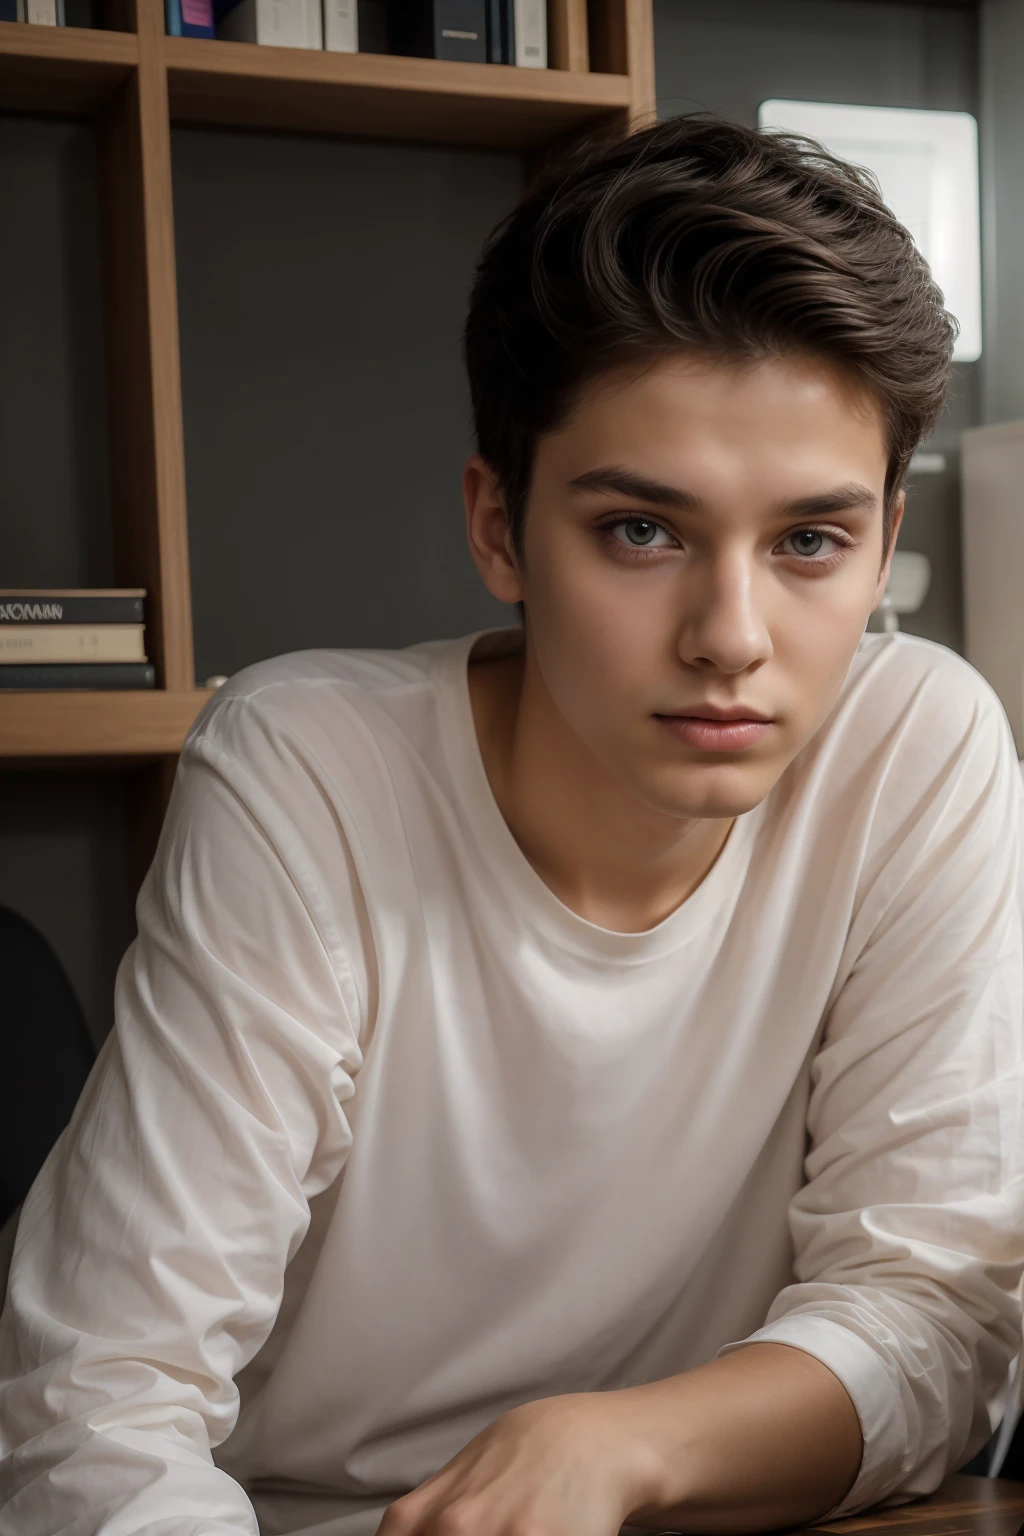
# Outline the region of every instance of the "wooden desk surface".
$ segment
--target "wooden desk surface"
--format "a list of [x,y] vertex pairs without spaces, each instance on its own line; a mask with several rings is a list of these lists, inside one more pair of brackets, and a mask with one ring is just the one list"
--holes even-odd
[[926,1499],[885,1511],[860,1515],[827,1523],[813,1528],[843,1536],[919,1536],[1016,1536],[1024,1521],[1024,1482],[958,1475],[949,1479],[937,1493]]

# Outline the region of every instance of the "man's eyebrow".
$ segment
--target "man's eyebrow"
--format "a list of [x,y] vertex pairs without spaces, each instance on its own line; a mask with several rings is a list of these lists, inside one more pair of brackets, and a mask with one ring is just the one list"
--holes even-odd
[[849,482],[830,491],[779,504],[777,510],[781,513],[797,516],[818,516],[861,508],[874,511],[878,505],[877,497],[867,487],[856,482]]
[[704,502],[695,495],[665,483],[654,480],[623,467],[611,465],[590,470],[569,481],[569,490],[605,492],[680,510],[699,511],[704,510]]
[[[604,492],[678,510],[700,512],[706,508],[703,500],[692,493],[619,466],[605,466],[585,472],[569,481],[569,490]],[[775,510],[781,515],[802,516],[821,516],[859,508],[872,511],[878,507],[877,498],[869,488],[856,482],[848,482],[829,491],[778,504]]]

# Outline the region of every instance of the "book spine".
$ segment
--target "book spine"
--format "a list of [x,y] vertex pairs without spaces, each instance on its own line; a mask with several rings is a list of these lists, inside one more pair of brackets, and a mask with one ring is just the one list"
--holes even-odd
[[321,0],[239,0],[217,25],[217,36],[227,39],[264,45],[320,49],[323,45],[321,10]]
[[83,625],[0,625],[0,666],[13,663],[146,662],[142,626],[130,625],[87,626]]
[[382,54],[389,53],[388,18],[385,0],[357,0],[358,30],[360,51]]
[[25,18],[30,24],[57,26],[57,9],[56,0],[26,0],[25,13]]
[[188,37],[211,38],[215,37],[213,6],[213,0],[179,0],[181,19],[181,35]]
[[486,18],[487,38],[487,63],[501,63],[506,62],[502,55],[503,36],[502,19],[502,5],[501,0],[487,0],[487,14]]
[[257,16],[255,0],[240,0],[239,4],[233,6],[227,10],[218,6],[217,36],[230,41],[256,43],[258,39],[257,30]]
[[514,0],[515,64],[522,67],[547,68],[547,0]]
[[44,664],[10,665],[0,668],[0,690],[20,690],[37,691],[150,689],[155,687],[155,667],[151,664],[134,663],[114,664],[71,663],[67,664]]
[[19,0],[0,0],[0,21],[8,22],[16,22],[24,19],[19,13]]
[[323,26],[324,48],[329,51],[359,52],[358,35],[358,17],[357,0],[323,0]]
[[432,0],[411,0],[408,4],[398,6],[388,5],[385,9],[389,51],[397,55],[429,57],[432,51],[431,26]]
[[487,29],[486,0],[434,0],[434,56],[438,58],[471,62],[487,62],[486,33]]
[[168,36],[180,37],[182,33],[181,0],[165,0],[165,29]]
[[0,594],[0,624],[10,625],[123,624],[141,624],[144,618],[142,598],[104,598],[78,597],[41,599],[27,595]]

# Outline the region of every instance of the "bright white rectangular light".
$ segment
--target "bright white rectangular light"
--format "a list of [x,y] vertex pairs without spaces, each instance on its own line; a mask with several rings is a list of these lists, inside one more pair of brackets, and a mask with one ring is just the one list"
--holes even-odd
[[978,360],[982,348],[980,230],[977,122],[967,112],[845,105],[773,99],[760,103],[758,127],[791,129],[814,137],[832,153],[874,172],[886,203],[913,236],[943,294],[946,308],[958,319],[961,329],[953,354],[955,361]]

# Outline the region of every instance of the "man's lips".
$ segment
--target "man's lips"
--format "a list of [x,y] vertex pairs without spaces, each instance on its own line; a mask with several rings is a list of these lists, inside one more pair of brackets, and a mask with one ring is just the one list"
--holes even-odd
[[673,711],[658,718],[692,718],[716,721],[749,721],[765,723],[772,723],[772,717],[766,716],[763,712],[743,704],[725,705],[715,705],[708,702]]
[[772,728],[773,722],[757,712],[739,708],[716,710],[702,706],[687,714],[655,715],[656,719],[678,740],[689,746],[705,751],[730,752],[749,748],[761,740]]

